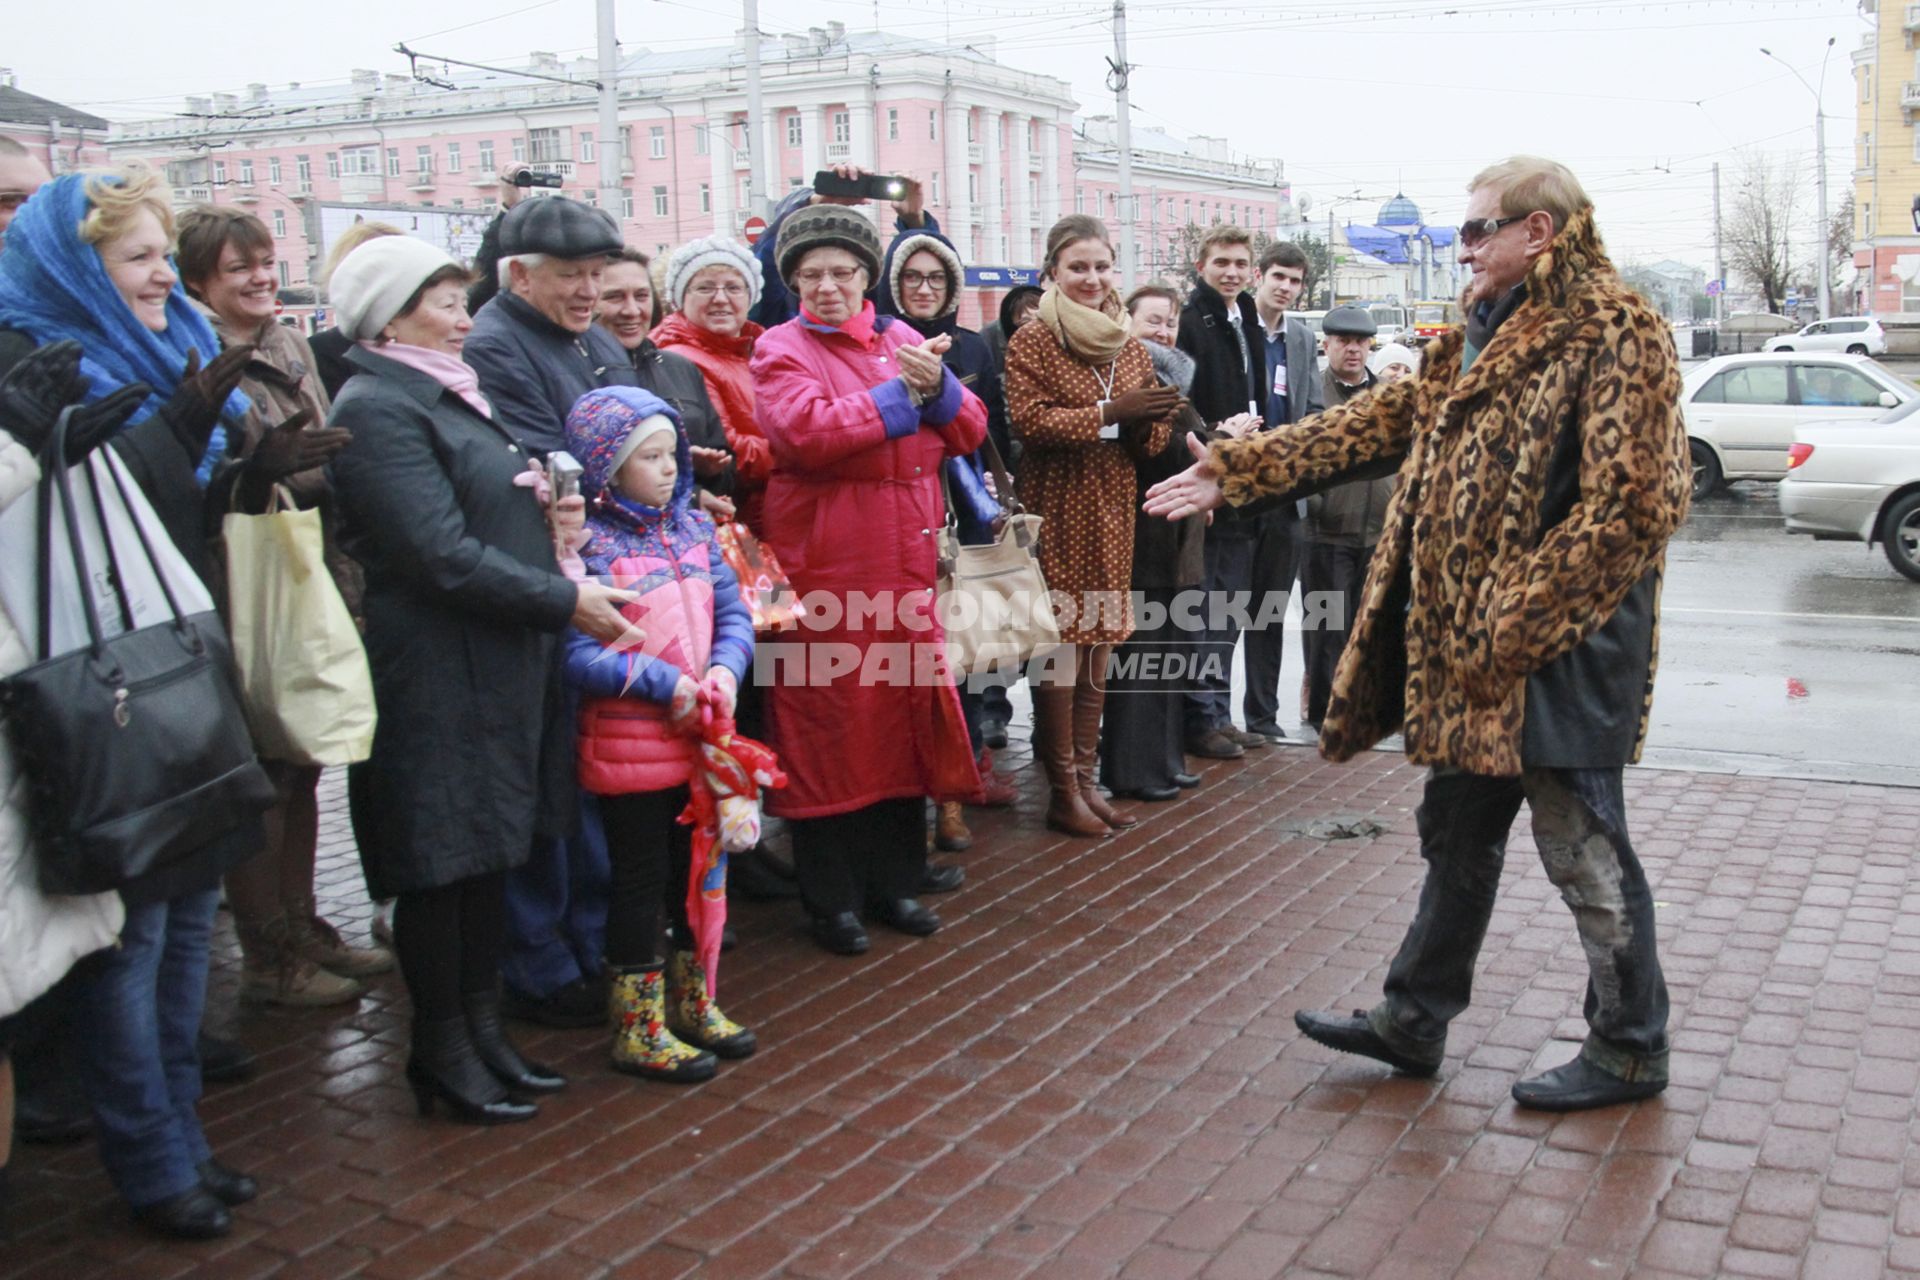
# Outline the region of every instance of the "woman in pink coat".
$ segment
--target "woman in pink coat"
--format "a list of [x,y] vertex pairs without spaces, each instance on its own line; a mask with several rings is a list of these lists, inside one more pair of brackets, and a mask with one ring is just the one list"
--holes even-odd
[[[929,935],[940,923],[917,899],[926,869],[926,799],[969,799],[979,785],[957,694],[940,661],[943,637],[933,617],[937,537],[946,517],[940,482],[942,461],[974,451],[985,435],[986,409],[940,362],[943,337],[924,343],[910,326],[877,314],[864,295],[877,276],[882,249],[872,224],[849,207],[826,204],[801,209],[782,224],[776,255],[781,275],[802,305],[800,314],[761,337],[752,360],[758,420],[774,456],[761,530],[808,608],[798,635],[765,642],[757,669],[769,680],[769,733],[790,784],[770,797],[769,809],[792,822],[796,873],[817,942],[838,954],[860,954],[869,944],[857,913],[864,900],[878,920],[908,934]],[[848,609],[872,600],[880,608]]]

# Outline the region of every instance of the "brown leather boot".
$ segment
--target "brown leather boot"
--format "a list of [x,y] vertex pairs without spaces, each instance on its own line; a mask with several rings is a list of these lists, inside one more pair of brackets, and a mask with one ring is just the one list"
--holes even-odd
[[970,847],[972,842],[971,834],[964,821],[961,801],[943,801],[938,804],[934,846],[941,851],[952,852],[964,851]]
[[1047,827],[1075,836],[1102,837],[1111,835],[1111,829],[1097,818],[1085,802],[1075,767],[1074,712],[1075,689],[1036,682],[1032,689],[1034,712],[1034,750],[1046,773],[1052,794],[1045,818]]
[[1078,671],[1073,693],[1074,745],[1076,773],[1084,804],[1097,819],[1115,829],[1129,828],[1137,824],[1138,819],[1114,809],[1101,792],[1096,781],[1099,735],[1105,695],[1104,676],[1111,645],[1086,646],[1082,665]]

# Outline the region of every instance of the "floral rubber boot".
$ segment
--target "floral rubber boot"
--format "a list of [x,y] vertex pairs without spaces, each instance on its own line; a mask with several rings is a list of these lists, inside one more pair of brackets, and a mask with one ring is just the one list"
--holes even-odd
[[664,984],[661,966],[615,968],[612,980],[612,999],[615,1010],[612,1064],[616,1070],[644,1078],[674,1083],[694,1083],[711,1079],[718,1068],[714,1054],[682,1042],[667,1029],[664,1016]]
[[743,1059],[752,1055],[758,1046],[754,1033],[727,1018],[708,994],[704,970],[692,951],[673,951],[668,966],[666,1020],[671,1032],[681,1040],[726,1059]]

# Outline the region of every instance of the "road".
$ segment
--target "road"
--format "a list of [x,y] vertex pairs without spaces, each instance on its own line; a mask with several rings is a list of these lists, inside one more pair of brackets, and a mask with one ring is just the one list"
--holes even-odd
[[1661,662],[1646,760],[1649,765],[1920,786],[1920,585],[1896,575],[1882,553],[1859,544],[1818,542],[1784,533],[1774,485],[1742,482],[1698,504],[1670,548],[1667,583],[1663,596]]

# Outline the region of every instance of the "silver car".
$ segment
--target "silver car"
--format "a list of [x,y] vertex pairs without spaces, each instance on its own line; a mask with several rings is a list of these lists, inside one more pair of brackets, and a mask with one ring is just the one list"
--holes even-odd
[[1779,485],[1778,497],[1788,531],[1823,539],[1880,542],[1892,567],[1908,578],[1920,582],[1920,401],[1907,402],[1870,421],[1825,421],[1798,426],[1790,454],[1790,469]]

